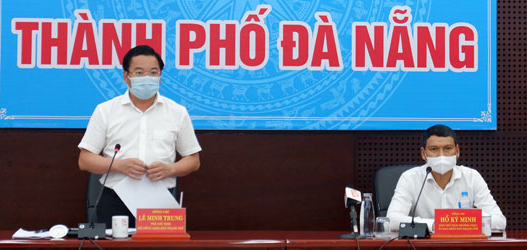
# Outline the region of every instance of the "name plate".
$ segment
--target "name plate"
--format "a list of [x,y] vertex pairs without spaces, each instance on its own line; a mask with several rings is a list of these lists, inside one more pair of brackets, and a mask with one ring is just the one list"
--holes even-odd
[[132,239],[190,239],[190,236],[186,232],[186,211],[184,207],[180,209],[137,209],[136,228],[136,232],[132,237]]
[[478,235],[482,234],[482,209],[435,209],[435,234],[462,235]]

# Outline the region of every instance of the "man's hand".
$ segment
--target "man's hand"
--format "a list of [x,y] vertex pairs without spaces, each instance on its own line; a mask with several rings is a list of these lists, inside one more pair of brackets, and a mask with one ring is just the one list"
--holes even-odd
[[159,162],[154,162],[147,166],[146,176],[152,181],[157,181],[172,176],[174,176],[173,170],[173,166],[171,164],[167,164]]
[[146,173],[147,167],[142,161],[136,158],[129,158],[127,159],[123,159],[115,160],[115,166],[117,171],[122,173],[126,175],[131,178],[138,180],[141,180],[142,175]]

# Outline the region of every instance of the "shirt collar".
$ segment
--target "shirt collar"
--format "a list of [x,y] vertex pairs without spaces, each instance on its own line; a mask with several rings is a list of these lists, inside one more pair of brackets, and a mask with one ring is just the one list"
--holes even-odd
[[[427,177],[427,181],[431,180],[435,181],[433,177],[432,172],[430,172]],[[428,166],[426,163],[424,166],[425,175],[426,173],[426,168],[428,168]]]
[[[127,104],[134,106],[130,97],[130,90],[128,89],[124,95],[121,101],[121,105],[127,105]],[[164,103],[164,101],[162,97],[161,99],[159,92],[157,92],[156,97],[153,104],[149,109],[153,107],[158,103]]]
[[[447,184],[445,188],[445,190],[449,188],[455,181],[462,178],[461,173],[461,166],[456,165],[456,166],[453,167],[453,172],[450,180]],[[432,174],[430,173],[427,177],[426,182],[434,182],[435,184],[435,180]],[[425,167],[424,170],[426,174],[426,167],[428,167],[429,166],[425,164]]]
[[[130,97],[130,89],[128,89],[128,91],[127,89],[125,94],[124,92],[123,99],[121,101],[121,105],[132,104],[132,99]],[[157,103],[164,103],[163,98],[160,98],[159,92],[157,92],[156,97],[156,99],[154,101],[154,106]]]
[[130,96],[129,89],[128,89],[121,100],[121,105],[132,104],[132,102]]
[[456,180],[461,178],[461,173],[460,166],[456,165],[455,167],[454,165],[453,172],[451,179],[452,180]]

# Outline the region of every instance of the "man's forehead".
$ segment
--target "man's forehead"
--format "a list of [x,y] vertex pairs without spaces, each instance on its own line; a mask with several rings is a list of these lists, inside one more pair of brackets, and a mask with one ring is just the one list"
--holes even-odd
[[434,146],[451,145],[455,145],[455,143],[453,137],[449,136],[444,137],[433,135],[429,137],[426,142],[427,147],[430,146]]
[[132,57],[130,63],[131,68],[137,69],[135,68],[150,69],[159,68],[159,62],[158,62],[156,57],[152,55],[139,55]]

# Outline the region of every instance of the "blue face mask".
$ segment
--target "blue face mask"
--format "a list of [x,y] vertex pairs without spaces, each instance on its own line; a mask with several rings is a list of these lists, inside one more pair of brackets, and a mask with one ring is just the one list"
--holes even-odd
[[140,99],[141,99],[145,100],[150,98],[156,94],[158,92],[160,83],[160,77],[142,76],[140,77],[129,77],[129,78],[131,82],[131,86],[130,90],[132,94]]

